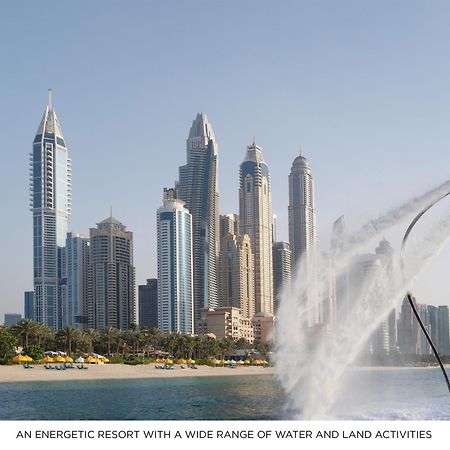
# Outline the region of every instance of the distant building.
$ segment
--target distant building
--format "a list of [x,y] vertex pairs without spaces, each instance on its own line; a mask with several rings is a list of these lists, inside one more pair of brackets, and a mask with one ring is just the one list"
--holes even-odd
[[21,314],[7,313],[5,313],[4,318],[4,325],[7,326],[13,326],[17,324],[22,318]]
[[249,319],[253,316],[255,307],[254,286],[254,259],[249,236],[237,234],[238,221],[235,214],[228,216],[221,216],[221,233],[218,272],[220,303],[221,307],[234,307],[240,309],[244,317]]
[[157,244],[158,266],[158,328],[166,333],[178,332],[184,334],[193,334],[194,330],[193,276],[192,239],[192,217],[182,201],[176,198],[176,191],[167,188],[164,192],[164,205],[157,210]]
[[121,222],[111,216],[97,224],[97,228],[90,228],[90,253],[88,291],[88,328],[103,329],[108,326],[120,329],[128,329],[132,323],[136,323],[135,304],[135,269],[133,263],[133,233],[127,230]]
[[32,291],[27,291],[25,292],[24,293],[24,317],[25,319],[34,320],[34,311],[33,300],[34,292]]
[[306,158],[300,154],[293,162],[289,178],[289,238],[292,254],[292,264],[294,269],[300,257],[306,254],[307,258],[313,252],[316,245],[316,219],[314,203],[314,190],[312,172],[310,164]]
[[199,323],[199,334],[206,334],[211,333],[215,335],[217,339],[231,338],[235,340],[244,339],[252,344],[254,340],[252,320],[242,315],[239,308],[231,307],[222,307],[220,308],[206,308],[201,311],[201,319]]
[[179,197],[184,203],[192,218],[192,281],[194,306],[193,311],[194,323],[196,327],[200,317],[200,309],[207,307],[217,307],[219,303],[217,276],[217,262],[219,250],[219,220],[217,167],[218,163],[218,150],[215,136],[211,125],[206,115],[198,113],[192,124],[186,143],[187,157],[186,164],[179,168]]
[[[407,298],[405,297],[402,303],[399,317],[398,328],[398,344],[401,353],[407,355],[414,355],[419,353],[418,343],[419,331],[419,325],[414,316],[414,314]],[[416,299],[413,296],[413,301],[417,307]]]
[[450,355],[450,346],[449,323],[449,310],[448,306],[439,306],[437,313],[437,347],[440,354],[445,355]]
[[139,325],[141,329],[145,327],[149,329],[154,328],[158,328],[158,279],[147,279],[147,284],[138,286],[139,321]]
[[268,165],[264,162],[261,148],[254,143],[247,147],[245,159],[240,166],[240,186],[239,190],[240,218],[240,235],[247,234],[250,238],[255,264],[254,274],[255,280],[255,312],[273,314],[274,307],[273,294],[273,263],[272,259],[273,229],[273,221],[270,176]]
[[55,331],[59,330],[62,325],[62,316],[61,312],[64,289],[64,280],[62,274],[64,261],[63,257],[69,216],[71,212],[71,165],[65,140],[62,133],[60,124],[52,104],[51,91],[49,91],[49,101],[33,141],[33,149],[30,155],[30,205],[33,216],[33,268],[34,290],[34,310],[33,317],[36,322],[46,324]]
[[291,278],[291,261],[292,257],[289,242],[280,241],[273,244],[273,280],[274,288],[275,310],[275,315],[281,300],[281,294],[284,288],[289,285]]
[[90,257],[90,244],[89,239],[82,236],[78,233],[67,232],[65,255],[65,277],[67,281],[62,303],[62,325],[75,327],[81,329],[87,328],[88,324],[88,273]]

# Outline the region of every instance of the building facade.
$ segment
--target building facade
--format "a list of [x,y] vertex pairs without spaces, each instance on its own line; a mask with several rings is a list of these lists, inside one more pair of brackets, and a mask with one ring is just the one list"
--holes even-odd
[[291,280],[291,264],[292,256],[289,243],[284,241],[280,241],[273,244],[273,275],[274,291],[275,311],[275,315],[281,300],[281,295],[284,288],[288,286]]
[[4,325],[7,326],[13,326],[17,324],[22,318],[21,314],[9,313],[5,313],[4,318]]
[[449,310],[448,306],[439,306],[437,313],[437,347],[440,354],[445,355],[450,355],[450,346],[449,323]]
[[28,291],[24,292],[24,318],[27,319],[35,321],[34,320],[34,307],[33,302],[34,292],[32,291]]
[[200,309],[207,307],[217,307],[219,302],[217,282],[217,261],[219,248],[218,239],[219,227],[218,204],[217,169],[218,157],[216,139],[210,123],[205,115],[199,113],[193,121],[186,144],[187,148],[187,163],[179,168],[179,196],[192,216],[192,242],[194,317],[195,325],[200,318]]
[[112,327],[120,329],[128,329],[132,323],[136,323],[135,304],[135,269],[133,263],[133,235],[122,223],[111,216],[97,224],[97,228],[90,228],[90,257],[88,275],[88,297],[87,314],[88,328],[101,329]]
[[34,290],[34,320],[47,325],[54,330],[60,329],[62,325],[62,300],[65,294],[65,281],[63,277],[64,251],[69,216],[71,212],[71,165],[68,152],[59,121],[52,105],[51,92],[49,90],[49,101],[33,142],[33,150],[30,156],[30,205],[33,216],[33,268]]
[[157,210],[158,280],[158,328],[166,333],[177,332],[185,334],[193,334],[194,328],[193,251],[192,235],[193,231],[193,221],[191,215],[184,205],[184,202],[176,198],[172,190],[166,190],[164,196],[164,205]]
[[239,190],[240,218],[240,234],[249,236],[255,263],[254,273],[255,283],[255,313],[264,313],[273,314],[274,309],[273,292],[273,263],[272,259],[273,229],[273,219],[269,168],[264,161],[261,148],[254,143],[247,147],[246,157],[240,168],[240,186]]
[[314,202],[314,195],[313,178],[310,163],[304,156],[300,155],[294,159],[289,177],[289,205],[288,209],[289,225],[289,239],[292,255],[292,265],[295,269],[298,260],[305,255],[308,257],[308,252],[312,253],[316,245],[316,218]]
[[[243,316],[249,319],[253,317],[255,305],[254,288],[254,260],[249,235],[240,235],[228,232],[221,238],[219,262],[219,273],[220,303],[221,307],[234,307],[240,309]],[[222,219],[221,223],[226,222]]]
[[141,329],[145,327],[146,329],[158,328],[158,279],[147,279],[146,285],[139,285],[138,288],[139,321],[139,325]]
[[88,238],[82,236],[78,233],[67,232],[65,252],[65,277],[67,281],[67,285],[66,294],[63,299],[62,306],[62,326],[72,326],[81,329],[87,328],[88,323],[87,319],[88,301],[88,272],[90,256],[90,243]]
[[250,343],[254,343],[254,338],[252,320],[242,315],[240,308],[230,307],[222,307],[218,308],[206,308],[201,311],[201,318],[199,322],[199,334],[212,334],[219,339],[230,338],[234,340],[243,339]]

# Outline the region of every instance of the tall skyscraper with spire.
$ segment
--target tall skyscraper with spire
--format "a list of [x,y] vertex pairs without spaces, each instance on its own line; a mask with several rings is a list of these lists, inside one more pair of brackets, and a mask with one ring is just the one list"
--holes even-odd
[[193,277],[194,315],[194,325],[196,330],[200,315],[200,309],[207,307],[218,307],[217,270],[219,225],[218,208],[217,168],[218,160],[217,146],[213,130],[205,114],[198,113],[192,124],[187,141],[187,163],[179,168],[179,196],[192,216]]
[[69,216],[71,212],[71,165],[61,127],[52,104],[52,95],[49,89],[49,97],[47,106],[33,142],[33,150],[30,156],[30,205],[33,216],[33,268],[34,290],[34,317],[37,322],[46,324],[54,330],[61,328],[62,322],[62,300],[66,294],[66,288],[64,280],[64,252]]
[[273,229],[273,220],[269,169],[263,158],[261,148],[254,143],[247,147],[246,157],[240,167],[240,186],[239,190],[240,212],[240,235],[247,234],[250,238],[254,258],[255,300],[255,313],[273,314],[274,310],[273,291],[273,263],[272,259]]
[[294,269],[296,264],[301,256],[313,250],[316,244],[316,218],[314,204],[313,178],[310,163],[305,157],[300,154],[294,159],[289,177],[289,205],[288,209],[289,217],[289,238],[292,254],[292,263]]

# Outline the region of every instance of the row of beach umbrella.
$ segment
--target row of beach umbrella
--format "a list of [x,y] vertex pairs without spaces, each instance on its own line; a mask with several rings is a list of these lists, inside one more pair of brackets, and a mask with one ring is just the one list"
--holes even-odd
[[[49,356],[45,356],[40,362],[45,364],[52,363],[73,363],[74,359],[69,356],[64,357],[60,355],[59,356],[53,357]],[[75,360],[76,363],[107,363],[111,361],[105,357],[96,358],[98,357],[89,356],[86,358],[80,357]],[[32,362],[33,360],[30,356],[24,355],[19,354],[12,359],[12,362],[19,364],[22,363]]]

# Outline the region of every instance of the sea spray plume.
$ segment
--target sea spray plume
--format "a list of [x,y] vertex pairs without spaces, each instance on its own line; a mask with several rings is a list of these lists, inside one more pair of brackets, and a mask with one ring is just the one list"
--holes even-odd
[[[313,418],[324,417],[333,405],[340,378],[348,366],[355,358],[369,337],[394,306],[401,300],[406,288],[405,283],[427,268],[424,262],[433,259],[448,237],[448,224],[445,222],[433,236],[433,242],[428,238],[418,255],[423,253],[423,248],[432,249],[430,258],[422,257],[420,263],[406,278],[404,283],[396,263],[388,286],[386,282],[387,278],[381,270],[366,276],[357,292],[347,298],[347,310],[352,312],[331,325],[327,324],[328,332],[323,328],[306,326],[306,320],[317,305],[323,303],[329,288],[327,279],[330,273],[329,257],[315,256],[314,270],[307,270],[305,258],[300,261],[297,276],[290,288],[284,291],[279,311],[276,359],[280,379],[290,399],[289,407],[301,418]],[[390,213],[370,223],[375,225],[364,227],[365,232],[359,232],[350,239],[346,239],[343,254],[336,258],[335,264],[336,277],[346,277],[347,263],[359,253],[360,249],[376,236],[395,225],[395,221],[402,221],[419,206],[442,195],[443,190],[449,188],[449,183],[445,183],[437,188]],[[322,278],[317,278],[315,274],[320,274]]]

